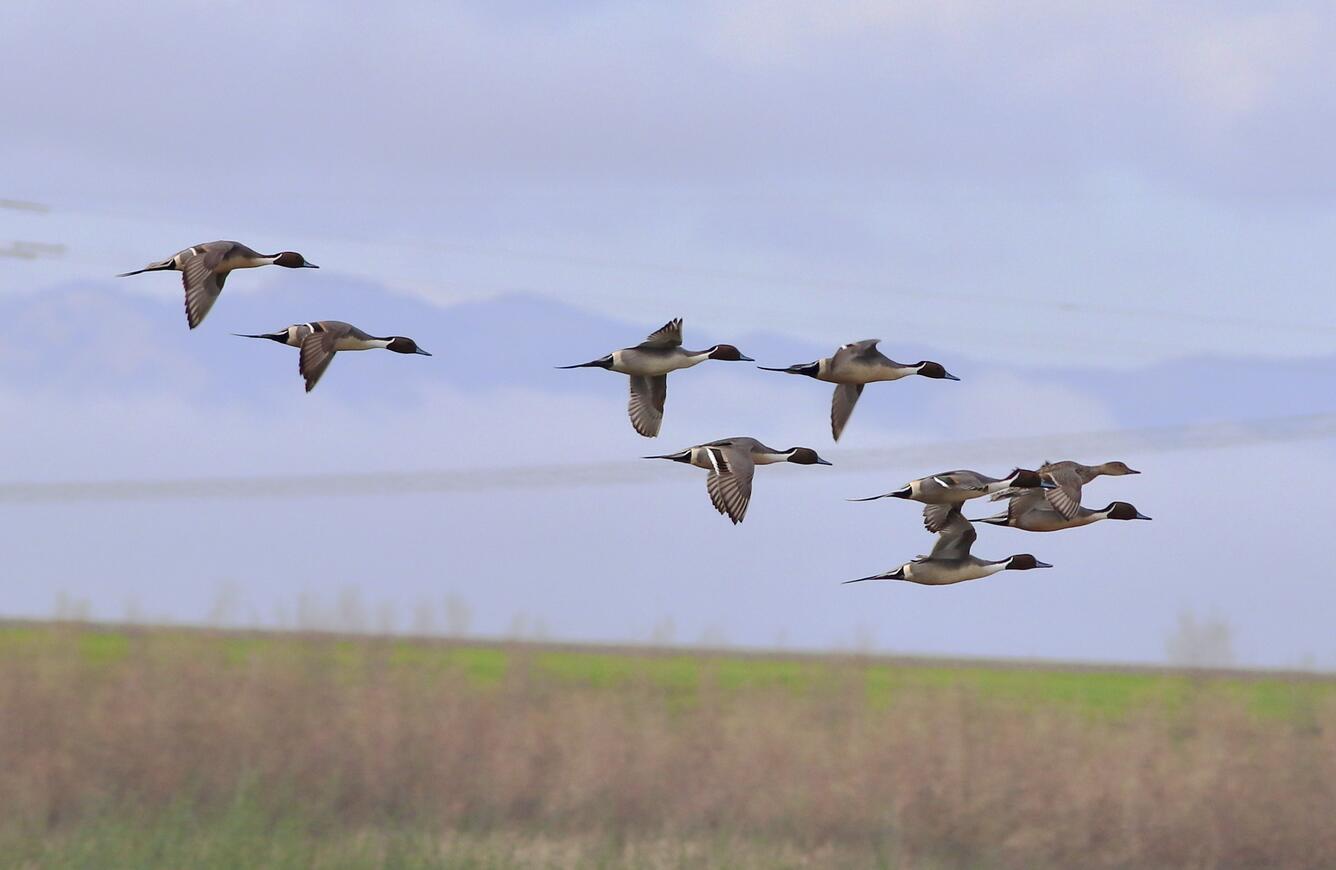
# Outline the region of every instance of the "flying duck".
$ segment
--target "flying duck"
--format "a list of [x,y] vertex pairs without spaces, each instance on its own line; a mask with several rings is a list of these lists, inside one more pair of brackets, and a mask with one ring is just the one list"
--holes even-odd
[[1006,512],[972,521],[1038,532],[1047,532],[1079,527],[1105,519],[1122,520],[1150,520],[1151,518],[1140,513],[1134,505],[1116,500],[1101,510],[1079,507],[1074,517],[1068,518],[1052,507],[1043,491],[1033,490],[1028,493],[1010,498]]
[[[1100,476],[1119,476],[1140,474],[1120,461],[1110,461],[1094,466],[1083,465],[1073,461],[1046,462],[1038,468],[1039,475],[1053,487],[1046,490],[1046,496],[1051,506],[1065,518],[1070,520],[1076,517],[1079,511],[1083,485]],[[1002,490],[991,497],[995,501],[1021,494],[1009,490]]]
[[736,525],[744,519],[750,500],[755,466],[783,462],[805,465],[832,465],[810,448],[794,447],[787,450],[776,450],[751,437],[734,437],[692,447],[673,454],[643,457],[647,459],[664,459],[691,464],[709,471],[706,480],[707,491],[714,507]]
[[881,339],[868,339],[844,345],[833,356],[810,363],[793,365],[785,368],[759,367],[765,370],[808,376],[818,380],[837,384],[832,402],[831,421],[833,437],[837,442],[865,385],[876,381],[891,381],[912,375],[957,381],[957,377],[947,372],[941,364],[929,361],[922,361],[912,364],[902,364],[889,359],[876,348]]
[[891,497],[917,501],[926,505],[923,512],[925,528],[930,532],[937,533],[943,531],[951,513],[957,510],[967,500],[1002,491],[1025,492],[1053,484],[1045,484],[1038,473],[1030,470],[1017,468],[1006,477],[999,479],[968,470],[950,471],[914,480],[897,490],[876,496],[854,499],[849,501],[868,501]]
[[978,534],[969,521],[956,509],[951,514],[930,554],[915,559],[887,572],[844,582],[851,583],[872,580],[901,580],[927,585],[946,585],[985,577],[1004,570],[1024,570],[1053,567],[1029,554],[1020,554],[996,561],[985,560],[972,556],[970,552]]
[[646,438],[659,435],[666,398],[668,373],[696,365],[706,360],[753,361],[732,345],[720,344],[701,351],[690,351],[682,348],[682,318],[676,318],[650,334],[645,341],[634,347],[622,349],[587,363],[556,367],[562,369],[589,367],[602,368],[630,376],[628,413],[635,431]]
[[382,348],[398,353],[432,356],[428,352],[418,347],[413,339],[401,336],[379,337],[373,336],[346,322],[327,320],[295,324],[272,334],[236,334],[240,337],[265,339],[300,348],[299,371],[305,381],[305,390],[310,392],[328,367],[338,351],[356,351]]
[[213,241],[187,248],[167,259],[152,263],[141,269],[121,274],[117,277],[126,277],[146,272],[172,270],[181,272],[185,293],[185,306],[188,325],[192,330],[201,323],[222,291],[226,279],[231,270],[271,265],[293,268],[320,268],[306,260],[300,253],[286,251],[271,255],[261,254],[236,241]]

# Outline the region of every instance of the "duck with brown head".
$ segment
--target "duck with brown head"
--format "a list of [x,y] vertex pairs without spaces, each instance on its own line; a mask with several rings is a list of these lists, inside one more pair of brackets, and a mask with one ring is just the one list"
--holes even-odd
[[142,269],[121,273],[118,278],[154,271],[181,271],[185,294],[185,305],[188,325],[192,330],[201,323],[221,293],[228,276],[233,270],[272,265],[294,268],[318,268],[297,252],[286,251],[273,255],[264,255],[240,243],[233,241],[214,241],[193,246],[177,253],[170,258],[152,263]]
[[307,393],[312,390],[339,351],[355,351],[375,349],[384,349],[401,354],[431,355],[410,338],[402,336],[376,337],[346,322],[325,320],[295,324],[275,333],[261,334],[235,334],[241,337],[265,339],[300,348],[299,372],[304,379]]
[[882,354],[877,348],[880,339],[868,339],[844,345],[833,356],[812,362],[777,368],[759,367],[765,370],[805,376],[838,385],[835,390],[831,410],[831,426],[833,438],[838,441],[866,384],[882,381],[892,381],[914,375],[943,380],[959,380],[938,362],[922,361],[912,364],[898,363]]
[[560,369],[600,368],[628,375],[630,392],[628,412],[633,428],[644,437],[656,437],[660,431],[666,401],[668,373],[691,367],[707,360],[732,361],[753,361],[731,344],[718,344],[701,351],[684,350],[682,346],[682,320],[678,317],[652,333],[638,345],[613,352],[590,362],[556,367]]
[[984,560],[972,555],[971,550],[977,538],[977,534],[970,522],[963,517],[957,509],[952,512],[943,528],[931,553],[927,556],[915,559],[887,572],[844,582],[849,583],[883,580],[897,580],[932,586],[949,585],[989,576],[1004,570],[1028,570],[1054,567],[1028,554],[1019,554],[997,561]]
[[911,481],[902,488],[876,496],[850,499],[850,501],[869,501],[885,498],[898,498],[915,501],[926,505],[923,512],[925,529],[936,534],[943,529],[951,514],[967,501],[1007,489],[1029,491],[1047,486],[1036,471],[1017,468],[1003,478],[995,478],[970,470],[947,471]]
[[1013,497],[1009,500],[1007,511],[993,516],[984,517],[971,521],[1011,527],[1034,532],[1050,532],[1080,527],[1104,520],[1152,520],[1149,516],[1144,515],[1132,504],[1120,501],[1111,502],[1107,507],[1097,510],[1082,507],[1070,518],[1057,511],[1045,497],[1046,493],[1034,492]]
[[[1111,461],[1092,466],[1067,460],[1056,462],[1046,462],[1039,467],[1038,472],[1045,481],[1053,486],[1045,492],[1050,506],[1068,520],[1078,516],[1083,486],[1101,476],[1118,476],[1140,474],[1122,461]],[[993,495],[993,500],[1009,498],[1022,493],[1012,490],[1005,490]]]
[[755,466],[779,463],[789,463],[801,465],[832,465],[809,447],[795,447],[784,450],[776,450],[751,437],[733,437],[695,446],[672,454],[643,457],[647,459],[664,459],[693,465],[709,471],[706,481],[707,491],[716,510],[730,519],[736,525],[744,520],[750,500]]

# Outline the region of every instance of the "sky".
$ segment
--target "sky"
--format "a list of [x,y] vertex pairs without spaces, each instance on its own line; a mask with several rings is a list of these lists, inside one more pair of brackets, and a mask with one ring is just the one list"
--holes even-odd
[[[0,305],[10,325],[0,351],[0,403],[12,482],[607,464],[739,431],[831,451],[958,443],[1329,411],[1336,300],[1331,290],[1336,204],[1331,44],[1336,14],[1304,4],[697,3],[139,3],[111,14],[74,3],[16,1],[0,7],[0,48],[14,84],[0,91],[0,249],[37,257],[0,256]],[[64,591],[112,618],[128,607],[176,619],[200,618],[223,589],[264,620],[306,595],[389,603],[403,625],[421,601],[468,600],[478,632],[503,633],[526,619],[565,639],[631,640],[671,621],[678,639],[830,647],[861,637],[893,651],[1153,661],[1182,610],[1228,619],[1243,663],[1336,665],[1319,613],[1326,577],[1311,558],[1312,518],[1259,516],[1244,493],[1332,478],[1330,441],[1122,457],[1147,474],[1100,484],[1096,500],[1126,496],[1157,520],[1024,539],[1045,561],[1085,564],[1076,577],[986,581],[951,591],[874,588],[855,600],[830,582],[883,569],[930,546],[910,510],[846,513],[840,500],[943,468],[887,468],[895,480],[769,468],[747,524],[733,530],[708,508],[700,480],[616,486],[384,498],[3,506],[21,548],[0,613],[40,614]],[[701,341],[749,337],[759,349],[816,355],[863,336],[938,357],[965,379],[954,394],[907,383],[836,447],[823,430],[825,387],[770,382],[717,363],[675,378],[664,437],[644,443],[625,426],[623,384],[583,371],[577,388],[537,368],[596,357],[681,314]],[[116,282],[110,276],[214,237],[303,252],[321,272],[239,275],[200,331],[186,332],[175,279],[152,275]],[[433,360],[341,359],[311,397],[290,391],[294,361],[280,347],[241,347],[226,332],[267,330],[321,316],[417,335]],[[515,333],[525,335],[527,368],[487,366],[486,356]],[[1007,550],[1016,533],[980,537]],[[1006,607],[1015,628],[990,623]]]

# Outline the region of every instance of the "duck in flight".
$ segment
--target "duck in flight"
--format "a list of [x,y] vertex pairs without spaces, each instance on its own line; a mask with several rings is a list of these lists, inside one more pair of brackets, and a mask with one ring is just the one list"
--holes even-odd
[[630,380],[629,417],[636,432],[645,437],[656,437],[660,430],[667,392],[667,375],[671,372],[696,365],[707,360],[740,361],[753,361],[750,357],[744,356],[734,345],[720,344],[698,352],[682,349],[682,318],[676,318],[652,333],[639,345],[619,350],[587,363],[556,367],[562,369],[596,367],[628,375]]
[[1036,471],[1017,468],[1006,477],[999,479],[968,470],[949,471],[911,481],[900,489],[880,495],[849,500],[862,502],[891,497],[915,501],[925,504],[923,515],[925,528],[930,532],[937,533],[943,530],[951,514],[968,500],[1003,491],[1028,492],[1048,486]]
[[984,560],[970,554],[977,535],[974,526],[955,508],[939,534],[935,545],[928,556],[921,556],[894,569],[883,573],[844,582],[845,584],[873,580],[900,580],[926,585],[947,585],[985,577],[1006,570],[1027,570],[1053,567],[1029,554],[1020,554],[996,561]]
[[346,322],[326,320],[292,325],[275,333],[265,334],[238,334],[239,337],[266,339],[300,349],[299,372],[304,379],[306,392],[311,391],[339,351],[356,351],[382,348],[398,353],[432,356],[428,352],[418,347],[413,339],[401,336],[379,337],[373,336]]
[[776,450],[751,437],[734,437],[692,447],[676,453],[659,456],[643,457],[649,459],[666,459],[690,464],[708,470],[706,481],[707,491],[714,507],[736,525],[744,519],[750,501],[755,466],[783,462],[805,465],[832,465],[810,448],[794,447],[787,450]]
[[808,376],[818,380],[836,384],[831,411],[831,424],[833,437],[837,442],[866,384],[881,381],[893,381],[912,375],[957,381],[957,377],[947,372],[940,363],[925,361],[909,364],[898,363],[888,358],[877,349],[880,339],[868,339],[844,345],[833,356],[810,363],[793,365],[783,368],[759,367],[765,370]]
[[[1075,519],[1079,515],[1083,484],[1089,483],[1099,476],[1120,476],[1141,474],[1121,461],[1108,461],[1092,467],[1072,461],[1045,462],[1037,471],[1049,486],[1044,493],[1051,507],[1068,520]],[[991,500],[1009,499],[1023,493],[1010,489],[1004,489],[992,495]]]
[[971,522],[980,522],[1038,532],[1056,531],[1083,526],[1102,520],[1151,520],[1130,503],[1117,501],[1100,510],[1079,507],[1074,516],[1067,517],[1054,508],[1047,498],[1047,491],[1033,490],[1024,494],[1011,497],[1006,511],[997,515],[976,519]]
[[121,274],[117,277],[126,277],[152,271],[180,271],[185,292],[185,308],[189,328],[193,329],[201,323],[221,293],[225,282],[231,271],[238,269],[274,265],[290,268],[320,268],[306,260],[300,253],[286,251],[266,256],[236,241],[213,241],[187,248],[167,259],[152,263],[141,269]]

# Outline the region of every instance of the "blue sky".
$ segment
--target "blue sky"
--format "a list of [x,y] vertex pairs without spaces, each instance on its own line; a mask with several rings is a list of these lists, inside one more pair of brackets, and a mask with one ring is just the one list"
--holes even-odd
[[[1333,247],[1336,160],[1325,145],[1336,122],[1329,46],[1336,15],[1301,4],[1064,4],[926,3],[520,4],[141,3],[105,16],[76,4],[18,2],[0,9],[0,50],[19,85],[0,92],[2,198],[45,204],[45,213],[0,207],[0,240],[65,245],[62,257],[0,260],[0,295],[36,329],[53,329],[102,304],[118,335],[44,333],[57,375],[35,377],[20,333],[0,353],[10,452],[32,457],[7,478],[148,477],[371,467],[402,469],[614,459],[672,447],[623,436],[621,383],[566,390],[546,380],[422,386],[394,360],[341,359],[315,396],[274,399],[282,379],[248,397],[212,366],[262,367],[224,337],[315,317],[414,316],[407,301],[442,309],[521,296],[552,301],[599,336],[625,330],[625,344],[679,313],[695,334],[813,351],[870,335],[972,364],[958,402],[914,388],[892,416],[869,418],[854,447],[1157,424],[1160,411],[1135,414],[1109,383],[1191,365],[1209,402],[1201,417],[1227,421],[1284,394],[1286,413],[1326,411],[1331,391],[1289,379],[1305,359],[1326,373],[1336,332]],[[1080,600],[1048,613],[1064,631],[954,635],[921,613],[902,626],[889,617],[878,643],[901,650],[1149,659],[1180,608],[1221,613],[1235,623],[1248,661],[1336,660],[1315,623],[1307,635],[1285,622],[1311,585],[1259,607],[1248,578],[1278,552],[1303,555],[1302,523],[1275,526],[1228,511],[1242,468],[1303,480],[1332,472],[1329,443],[1146,457],[1173,483],[1136,479],[1160,530],[1095,528],[1056,546],[1070,565],[1088,541],[1108,541],[1120,565],[1178,550],[1188,571],[1222,521],[1237,527],[1230,560],[1208,562],[1230,592],[1214,600],[1204,579],[1180,595],[1156,572],[1158,595],[1127,602],[1128,639],[1089,641]],[[741,642],[839,643],[869,617],[838,604],[809,632],[797,624],[820,598],[743,602],[717,613],[708,583],[675,601],[654,571],[591,579],[581,548],[620,491],[534,495],[508,551],[543,561],[542,583],[572,586],[556,597],[518,580],[451,584],[503,631],[513,611],[534,613],[566,636],[623,639],[590,599],[615,581],[628,627],[671,616],[687,639],[713,625]],[[171,547],[174,578],[157,578],[141,528],[181,514],[170,505],[108,524],[101,551],[122,555],[95,585],[65,584],[113,615],[131,594],[148,610],[190,618],[221,582],[238,583],[259,610],[272,610],[273,579],[246,580],[248,557],[276,566],[285,545],[277,517],[263,534],[217,506],[216,570]],[[703,368],[672,394],[680,444],[731,433],[736,419],[820,448],[822,389],[756,386],[742,372]],[[202,329],[185,335],[177,282],[159,275],[112,284],[109,276],[209,238],[304,251],[321,273],[239,275]],[[678,490],[689,525],[652,525],[658,534],[703,535],[697,577],[726,555],[740,589],[759,589],[777,562],[738,555],[802,526],[719,528],[695,481]],[[385,585],[371,559],[343,577],[333,563],[285,567],[282,595],[350,586],[408,609],[419,595],[439,600],[442,582],[430,571]],[[903,538],[839,559],[838,525],[812,547],[812,574],[866,573],[924,549],[907,511]],[[51,547],[74,516],[98,528],[97,506],[3,510]],[[45,608],[61,581],[36,545],[24,564],[42,576],[9,610]],[[488,507],[423,497],[423,511],[497,535]],[[300,310],[323,281],[363,283],[365,294],[334,297],[357,312]],[[796,500],[885,487],[842,476],[831,490],[782,469]],[[357,418],[359,396],[403,375],[413,383],[377,400],[392,429]],[[422,564],[434,551],[420,539],[385,532],[395,544],[376,559]],[[1009,599],[1000,581],[950,599],[982,616]],[[559,364],[612,349],[573,347],[556,334],[538,338]],[[328,535],[340,537],[366,516],[345,506],[330,510]],[[1212,378],[1212,359],[1228,372],[1259,373],[1246,392]],[[289,543],[309,548],[322,530],[294,520]],[[1109,596],[1128,571],[1098,570],[1093,578]],[[301,438],[310,414],[329,430],[316,447]],[[504,335],[516,311],[500,304],[489,327]],[[415,336],[448,367],[452,348]],[[203,456],[163,432],[212,444]],[[87,430],[102,433],[95,462],[84,447]],[[384,528],[421,528],[390,510]],[[1174,494],[1193,522],[1173,525]],[[523,431],[538,412],[547,441]],[[60,564],[73,575],[107,559]],[[1312,565],[1297,559],[1282,569],[1292,579]],[[1109,482],[1096,499],[1132,495]],[[296,363],[272,349],[285,378]],[[81,384],[77,360],[100,374]]]

